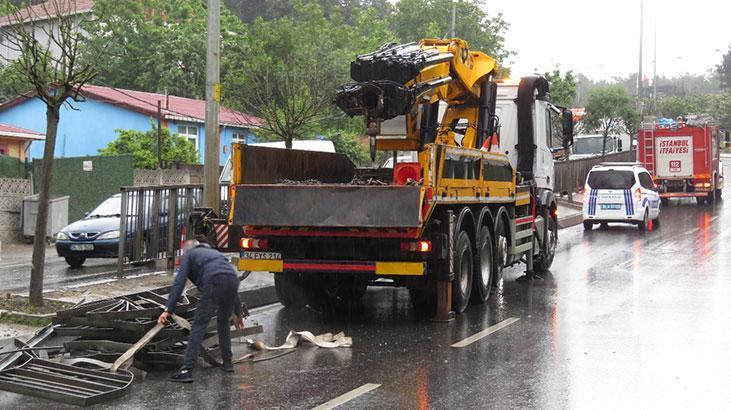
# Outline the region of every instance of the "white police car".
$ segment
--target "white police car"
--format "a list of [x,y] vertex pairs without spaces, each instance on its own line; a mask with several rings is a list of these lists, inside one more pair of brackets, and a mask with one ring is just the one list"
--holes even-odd
[[583,212],[583,225],[586,230],[591,230],[594,224],[605,224],[611,222],[622,222],[636,224],[640,230],[648,230],[652,228],[653,220],[657,225],[660,212],[660,198],[649,172],[639,164],[631,163],[603,163],[593,167],[588,174],[584,189]]

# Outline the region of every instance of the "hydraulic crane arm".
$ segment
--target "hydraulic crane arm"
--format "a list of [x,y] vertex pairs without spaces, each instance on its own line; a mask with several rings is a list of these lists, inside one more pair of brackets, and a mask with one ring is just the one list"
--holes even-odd
[[[421,150],[426,143],[436,142],[450,145],[477,148],[496,131],[494,117],[495,85],[491,81],[497,70],[497,62],[482,52],[469,51],[467,43],[460,39],[426,39],[416,43],[385,45],[375,52],[358,56],[351,64],[351,77],[357,82],[343,86],[336,96],[336,104],[349,116],[362,115],[366,118],[367,131],[372,141],[372,148],[376,147],[376,137],[382,134],[381,125],[386,121],[398,119],[404,128],[403,135],[393,139],[378,139],[376,148],[388,150]],[[448,105],[440,123],[436,125],[440,101]]]

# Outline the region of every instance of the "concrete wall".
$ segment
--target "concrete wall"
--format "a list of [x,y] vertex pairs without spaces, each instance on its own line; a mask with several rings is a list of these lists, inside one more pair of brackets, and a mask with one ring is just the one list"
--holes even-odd
[[13,178],[0,178],[0,241],[16,241],[22,239],[21,222],[21,217],[22,202],[23,198],[32,194],[32,185],[30,180]]

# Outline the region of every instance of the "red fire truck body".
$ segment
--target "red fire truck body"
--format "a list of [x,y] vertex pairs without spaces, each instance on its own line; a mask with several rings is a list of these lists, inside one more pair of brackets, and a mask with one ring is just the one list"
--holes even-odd
[[665,201],[671,197],[695,197],[699,203],[711,202],[720,197],[723,186],[723,173],[720,160],[720,135],[718,126],[708,122],[674,122],[670,125],[650,124],[643,124],[638,134],[638,157],[652,175],[661,197]]

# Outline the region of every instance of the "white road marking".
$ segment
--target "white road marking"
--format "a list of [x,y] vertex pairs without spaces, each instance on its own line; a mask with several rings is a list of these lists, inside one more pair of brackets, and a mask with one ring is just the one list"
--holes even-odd
[[380,387],[380,384],[375,384],[369,383],[361,386],[344,394],[333,399],[312,409],[315,410],[327,410],[332,409],[356,398],[364,394]]
[[513,323],[521,319],[519,318],[512,317],[507,319],[489,327],[473,335],[451,345],[453,347],[461,348],[469,345],[483,338],[508,326]]

